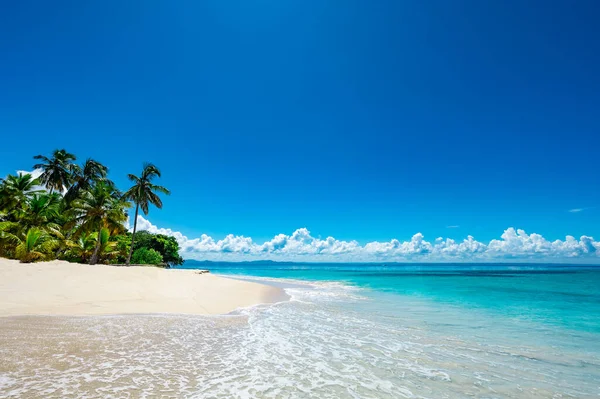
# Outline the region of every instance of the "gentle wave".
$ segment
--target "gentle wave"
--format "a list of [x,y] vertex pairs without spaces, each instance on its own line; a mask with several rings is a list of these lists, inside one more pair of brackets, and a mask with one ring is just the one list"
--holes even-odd
[[568,331],[547,330],[527,321],[508,321],[475,309],[466,312],[464,308],[432,302],[429,298],[392,295],[337,281],[312,281],[288,279],[241,277],[283,287],[293,300],[275,304],[247,307],[225,316],[130,316],[71,318],[8,318],[0,325],[0,397],[71,397],[92,398],[124,396],[146,398],[156,397],[277,398],[454,398],[475,397],[514,398],[595,397],[599,394],[600,366],[598,343],[590,342],[591,335],[574,335]]

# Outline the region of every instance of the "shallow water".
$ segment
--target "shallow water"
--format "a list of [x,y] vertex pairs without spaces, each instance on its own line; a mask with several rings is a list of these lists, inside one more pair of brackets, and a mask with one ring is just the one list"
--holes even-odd
[[598,298],[600,270],[592,268],[498,268],[493,272],[461,268],[443,269],[425,267],[375,266],[370,267],[315,265],[286,267],[254,264],[242,268],[216,264],[212,271],[285,287],[293,300],[274,305],[251,307],[226,316],[127,316],[74,318],[40,317],[5,318],[0,325],[0,397],[138,397],[307,398],[591,398],[600,396],[600,302]]

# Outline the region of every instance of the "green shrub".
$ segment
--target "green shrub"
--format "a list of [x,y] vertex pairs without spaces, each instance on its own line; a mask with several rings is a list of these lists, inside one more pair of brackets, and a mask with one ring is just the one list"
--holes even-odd
[[163,262],[171,266],[183,264],[183,260],[179,253],[180,248],[179,245],[174,237],[160,234],[155,234],[145,231],[138,231],[135,237],[134,250],[144,247],[149,249],[153,249],[160,253],[163,258]]
[[143,247],[134,251],[132,258],[132,264],[146,264],[157,265],[163,263],[163,258],[161,254],[157,251],[153,249],[150,249]]

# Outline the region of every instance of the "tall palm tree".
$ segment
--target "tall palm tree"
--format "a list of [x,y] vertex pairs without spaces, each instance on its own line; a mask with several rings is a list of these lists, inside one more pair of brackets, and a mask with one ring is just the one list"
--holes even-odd
[[65,195],[65,201],[69,204],[77,198],[82,191],[89,190],[95,183],[103,181],[112,184],[106,177],[108,172],[108,168],[99,162],[90,158],[85,161],[82,167],[75,165],[73,173],[73,183]]
[[69,188],[72,182],[72,174],[74,171],[76,166],[73,162],[77,157],[73,154],[69,153],[64,149],[57,150],[53,152],[51,158],[41,155],[34,156],[34,159],[43,161],[42,162],[34,165],[34,169],[41,169],[43,171],[39,178],[41,182],[51,193],[55,190],[61,192],[65,189]]
[[[99,238],[102,236],[102,229],[105,228],[110,232],[116,233],[125,231],[125,227],[123,224],[127,218],[126,210],[130,205],[122,196],[114,186],[103,181],[99,181],[90,190],[84,191],[78,199],[73,202],[72,207],[72,211],[74,214],[73,222],[77,225],[79,230],[84,233],[97,232]],[[96,247],[90,259],[90,264],[96,264],[98,261],[103,240],[97,239]]]
[[137,220],[140,206],[146,216],[148,213],[150,204],[155,205],[158,209],[162,208],[162,201],[156,192],[169,195],[170,191],[164,187],[152,183],[152,180],[157,177],[161,177],[161,172],[156,166],[150,163],[145,163],[140,178],[132,174],[127,175],[134,184],[124,195],[124,197],[135,202],[136,206],[135,210],[134,223],[131,245],[128,257],[126,262],[129,266],[134,247],[134,243],[137,226]]

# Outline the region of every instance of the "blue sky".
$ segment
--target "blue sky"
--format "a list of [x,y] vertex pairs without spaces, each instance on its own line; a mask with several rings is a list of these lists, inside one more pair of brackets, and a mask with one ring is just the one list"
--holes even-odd
[[150,210],[150,222],[194,238],[206,233],[218,240],[229,234],[248,236],[259,242],[306,227],[313,236],[358,242],[408,240],[418,231],[431,240],[439,236],[462,240],[469,235],[486,242],[499,237],[509,226],[541,234],[549,240],[586,235],[600,238],[600,77],[599,4],[595,1],[499,1],[215,1],[196,1],[10,2],[0,14],[0,92],[0,175],[31,168],[33,155],[63,147],[83,158],[92,157],[109,165],[112,178],[125,189],[127,173],[138,173],[144,160],[156,163],[163,171],[162,183],[173,191],[162,211]]

